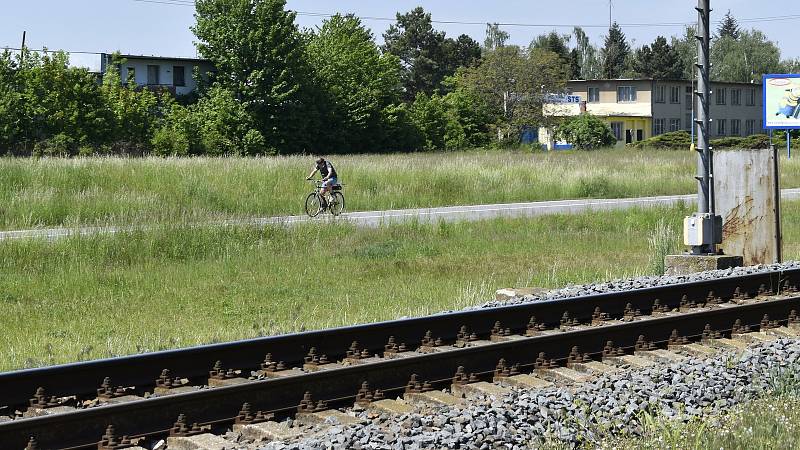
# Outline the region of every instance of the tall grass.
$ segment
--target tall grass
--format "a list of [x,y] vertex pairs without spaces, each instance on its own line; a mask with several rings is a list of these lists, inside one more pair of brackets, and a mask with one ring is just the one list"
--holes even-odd
[[[312,157],[293,156],[271,158],[121,159],[117,158],[59,159],[18,159],[0,158],[0,229],[20,229],[36,227],[111,224],[164,223],[226,218],[293,214],[301,214],[304,196],[312,187],[302,181],[310,170]],[[561,152],[539,153],[485,151],[388,155],[337,156],[332,158],[346,186],[345,192],[349,211],[598,197],[626,197],[690,193],[696,188],[693,178],[695,155],[687,151],[604,150],[592,152]],[[782,166],[784,187],[800,187],[800,164],[796,159]]]
[[344,224],[311,224],[289,229],[278,226],[201,228],[166,226],[111,235],[73,237],[53,242],[34,240],[0,242],[0,309],[0,370],[35,366],[273,334],[429,314],[443,310],[456,309],[490,300],[497,288],[523,285],[549,287],[648,273],[648,235],[663,216],[680,220],[685,210],[649,209],[465,223],[405,224],[364,230]]

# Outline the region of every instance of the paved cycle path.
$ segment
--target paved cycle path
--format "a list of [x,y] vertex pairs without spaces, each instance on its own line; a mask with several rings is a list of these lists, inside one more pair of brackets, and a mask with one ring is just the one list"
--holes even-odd
[[[338,217],[325,213],[316,218],[310,218],[306,216],[286,216],[244,219],[236,219],[198,223],[192,226],[228,226],[281,224],[288,225],[312,222],[323,222],[346,221],[359,226],[374,227],[384,224],[397,223],[416,220],[422,223],[445,221],[473,221],[491,219],[499,217],[531,217],[558,214],[574,214],[589,211],[619,210],[637,207],[672,206],[682,203],[695,203],[696,194],[614,199],[582,199],[500,204],[460,206],[357,212],[345,213]],[[122,231],[143,228],[131,226],[110,227],[48,228],[0,232],[0,240],[31,238],[41,238],[52,240],[74,235],[112,234]],[[800,188],[782,190],[783,200],[800,199]]]

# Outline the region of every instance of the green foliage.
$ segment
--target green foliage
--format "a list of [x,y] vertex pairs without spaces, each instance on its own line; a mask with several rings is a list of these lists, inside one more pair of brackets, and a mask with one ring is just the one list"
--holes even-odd
[[[159,99],[157,95],[148,89],[140,89],[134,83],[121,84],[119,68],[125,61],[114,57],[103,77],[103,82],[101,90],[102,99],[110,113],[107,125],[105,142],[109,142],[121,149],[131,146],[138,147],[144,147],[150,142],[159,115]],[[145,149],[141,149],[136,153],[142,153]],[[127,153],[124,149],[121,153]]]
[[533,124],[546,124],[551,118],[543,115],[544,94],[562,91],[566,83],[570,68],[555,53],[538,49],[527,52],[516,46],[503,46],[485,54],[479,65],[459,71],[455,81],[457,87],[471,93],[486,106],[487,118],[492,116],[502,129],[505,136],[517,139],[524,128]]
[[[689,149],[692,143],[690,133],[684,130],[672,132],[664,133],[660,135],[634,143],[626,145],[629,147],[643,149],[665,149],[682,150]],[[741,137],[736,136],[724,137],[710,140],[711,146],[715,149],[760,149],[769,148],[769,136],[762,134],[756,134],[751,136]]]
[[610,127],[602,120],[588,113],[585,113],[565,120],[556,127],[555,132],[556,139],[562,139],[574,145],[576,148],[584,150],[592,150],[614,145],[616,140]]
[[689,80],[693,79],[696,68],[695,63],[697,52],[697,40],[695,37],[695,28],[691,26],[684,27],[682,35],[671,37],[671,45],[678,55],[680,60],[682,79]]
[[185,107],[173,102],[168,113],[152,139],[154,154],[168,156],[205,155],[253,155],[274,154],[276,150],[268,148],[267,143],[262,134],[256,129],[251,116],[247,112],[245,108],[232,94],[222,87],[215,86],[197,104]]
[[[285,0],[197,0],[196,5],[196,24],[192,29],[199,40],[198,47],[201,54],[212,61],[218,71],[214,80],[244,105],[268,145],[281,153],[296,152],[313,147],[315,133],[310,132],[318,126],[318,112],[315,108],[312,71],[308,64],[302,38],[294,22],[295,14],[285,9]],[[226,146],[226,137],[220,134],[207,144]]]
[[626,66],[626,62],[630,52],[630,47],[623,32],[618,24],[614,21],[613,25],[605,39],[605,43],[602,50],[603,58],[603,63],[602,74],[605,78],[610,79],[618,78]]
[[404,98],[408,101],[414,101],[418,93],[432,94],[444,92],[445,88],[443,84],[445,78],[454,74],[458,67],[473,65],[480,57],[480,48],[477,42],[463,34],[456,40],[446,37],[445,33],[433,29],[431,13],[426,13],[422,7],[418,7],[405,14],[397,13],[397,23],[390,26],[383,36],[385,43],[383,47],[384,52],[398,57],[403,67],[402,76],[404,91]]
[[738,23],[735,18],[731,15],[731,11],[728,10],[723,19],[723,20],[718,29],[718,35],[721,39],[727,37],[735,40],[739,38],[740,34]]
[[763,74],[770,73],[780,73],[785,71],[780,59],[780,50],[775,43],[767,39],[765,34],[757,30],[747,30],[739,32],[738,38],[730,36],[722,36],[714,41],[711,49],[712,79],[720,81],[751,82],[760,82]]
[[359,19],[353,16],[336,15],[330,19],[325,20],[320,29],[309,37],[307,48],[308,58],[314,69],[321,90],[327,95],[326,152],[366,152],[380,147],[383,132],[382,111],[390,105],[397,102],[400,96],[400,66],[398,58],[390,54],[381,54],[370,31],[364,27]]
[[484,43],[484,49],[487,51],[496,50],[496,49],[504,46],[510,37],[509,33],[501,29],[498,23],[493,23],[491,24],[487,24]]
[[683,75],[683,69],[681,57],[677,50],[666,42],[668,41],[662,36],[658,36],[653,43],[652,46],[646,45],[636,50],[632,66],[633,70],[641,77],[665,80],[672,80],[681,79]]

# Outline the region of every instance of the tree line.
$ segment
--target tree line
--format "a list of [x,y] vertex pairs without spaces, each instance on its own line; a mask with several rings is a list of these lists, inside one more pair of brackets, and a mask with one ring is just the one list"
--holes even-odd
[[[669,41],[660,36],[652,43],[633,50],[619,25],[612,25],[602,47],[594,46],[580,27],[569,34],[548,33],[535,37],[528,46],[509,45],[509,34],[496,24],[488,24],[483,45],[465,34],[454,38],[434,28],[431,16],[420,7],[396,15],[396,20],[383,34],[383,45],[379,46],[371,30],[353,15],[335,15],[314,29],[301,30],[283,0],[197,0],[193,30],[200,54],[214,64],[216,70],[206,78],[198,78],[198,91],[190,98],[176,99],[166,93],[141,88],[120,79],[120,59],[110,65],[101,82],[85,69],[70,67],[64,52],[30,51],[0,54],[0,154],[73,155],[77,154],[250,155],[438,150],[516,144],[527,127],[552,124],[541,112],[545,94],[563,91],[568,79],[643,77],[662,79],[691,78],[696,46],[692,27]],[[798,61],[781,61],[779,49],[758,30],[741,30],[729,12],[717,33],[712,52],[714,79],[726,81],[759,80],[762,73],[798,70]]]

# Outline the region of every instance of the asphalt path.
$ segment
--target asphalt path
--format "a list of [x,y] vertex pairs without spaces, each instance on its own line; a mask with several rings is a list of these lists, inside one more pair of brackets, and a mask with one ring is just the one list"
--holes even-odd
[[[375,211],[345,213],[338,217],[326,213],[316,218],[310,218],[306,216],[285,216],[217,221],[198,223],[191,226],[237,226],[289,225],[313,222],[348,222],[358,226],[375,227],[385,224],[398,223],[416,220],[421,223],[487,220],[500,217],[532,217],[559,214],[575,214],[590,211],[602,211],[661,206],[672,206],[682,203],[687,204],[696,202],[696,194],[613,199],[583,199],[517,203],[461,206]],[[0,232],[0,240],[35,238],[53,240],[75,235],[111,234],[123,231],[146,228],[148,226],[125,226],[121,227],[45,228],[38,229],[6,231]],[[783,189],[782,196],[783,200],[800,199],[800,188],[796,189]]]

